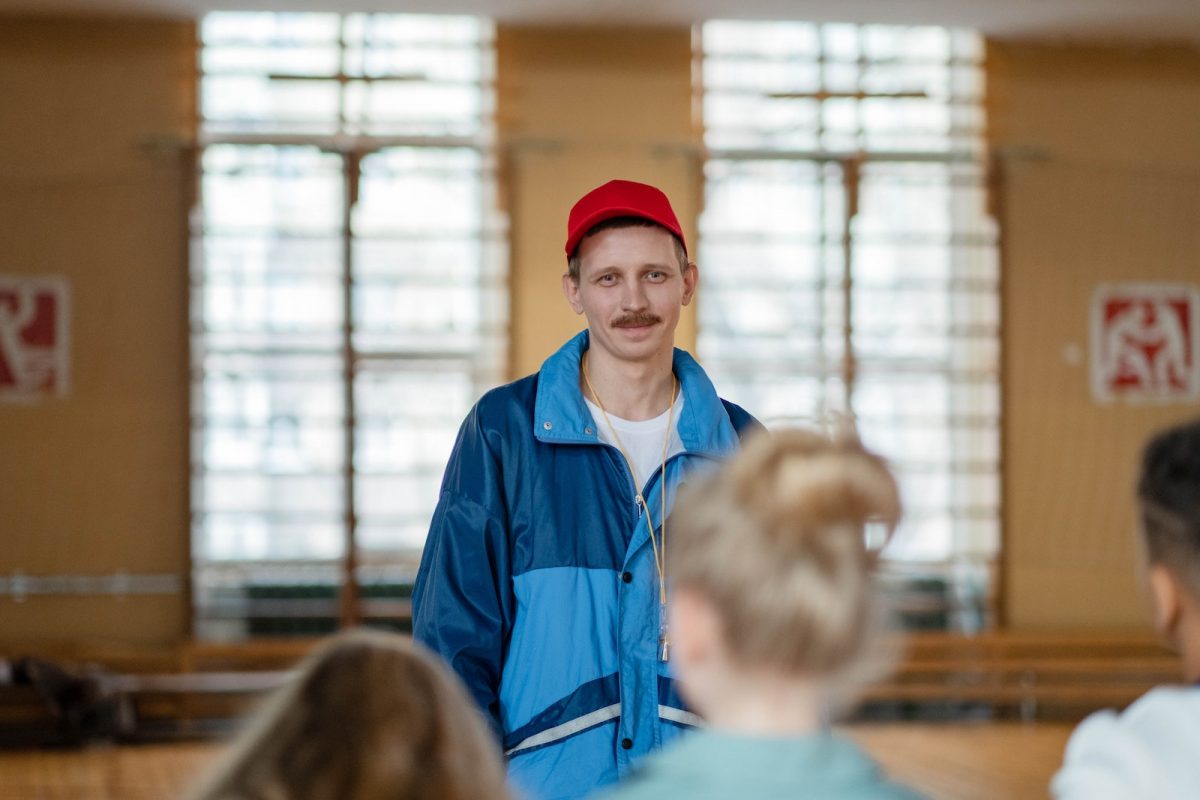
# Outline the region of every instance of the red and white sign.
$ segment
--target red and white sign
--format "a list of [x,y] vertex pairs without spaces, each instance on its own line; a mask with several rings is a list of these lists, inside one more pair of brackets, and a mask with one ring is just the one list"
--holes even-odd
[[1106,284],[1098,287],[1093,299],[1092,318],[1092,383],[1094,396],[1101,401],[1126,400],[1137,402],[1188,402],[1200,399],[1200,287],[1184,284]]
[[61,396],[66,393],[69,363],[68,336],[69,310],[69,290],[65,279],[54,277],[20,277],[0,275],[0,400],[34,400],[49,396]]

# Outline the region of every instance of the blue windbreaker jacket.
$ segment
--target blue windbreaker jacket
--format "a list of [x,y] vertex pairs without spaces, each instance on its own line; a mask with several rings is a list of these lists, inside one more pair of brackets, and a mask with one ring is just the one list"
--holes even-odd
[[[623,776],[631,764],[697,721],[678,697],[668,665],[658,661],[659,612],[654,559],[643,514],[660,530],[661,480],[657,470],[643,489],[647,510],[638,505],[633,480],[618,450],[601,442],[578,387],[581,356],[589,344],[586,329],[549,358],[538,373],[484,394],[464,421],[447,468],[415,585],[413,603],[414,637],[442,655],[462,678],[501,736],[513,785],[532,799],[578,798]],[[672,365],[686,400],[676,427],[685,450],[666,462],[668,511],[682,479],[693,470],[715,464],[738,449],[741,434],[758,425],[742,408],[720,399],[701,367],[686,352],[676,349]]]

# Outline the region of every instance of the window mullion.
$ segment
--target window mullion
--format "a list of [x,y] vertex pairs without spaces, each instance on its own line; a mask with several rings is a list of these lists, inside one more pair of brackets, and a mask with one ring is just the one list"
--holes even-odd
[[854,275],[854,245],[853,224],[857,216],[860,184],[860,159],[852,157],[842,160],[842,173],[844,190],[842,230],[842,313],[843,317],[842,368],[843,412],[853,418],[854,412],[854,389],[857,377],[857,360],[854,343],[853,303]]
[[345,628],[357,625],[360,619],[357,573],[357,524],[356,489],[357,405],[355,379],[357,368],[357,355],[354,342],[353,289],[354,274],[352,229],[354,208],[357,203],[360,174],[361,154],[355,150],[342,155],[345,184],[341,237],[342,251],[341,298],[342,318],[342,390],[344,409],[343,456],[344,549],[339,591],[339,614],[341,627]]

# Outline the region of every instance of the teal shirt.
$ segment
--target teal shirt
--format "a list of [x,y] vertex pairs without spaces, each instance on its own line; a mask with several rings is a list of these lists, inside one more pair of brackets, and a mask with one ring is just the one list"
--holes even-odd
[[752,736],[701,730],[687,736],[642,762],[629,778],[612,791],[601,796],[603,800],[797,800],[839,798],[843,800],[917,800],[920,795],[885,778],[875,763],[852,742],[829,733],[790,737]]

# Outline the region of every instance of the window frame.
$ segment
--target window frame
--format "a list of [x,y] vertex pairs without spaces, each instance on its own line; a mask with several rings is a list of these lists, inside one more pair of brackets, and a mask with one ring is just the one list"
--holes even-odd
[[[316,74],[266,75],[267,81],[323,81],[339,86],[339,110],[335,130],[315,131],[241,129],[236,119],[208,125],[200,112],[195,156],[196,206],[189,223],[190,419],[188,575],[188,626],[194,638],[220,640],[253,637],[251,620],[259,617],[333,622],[335,629],[383,620],[404,623],[411,611],[402,586],[415,574],[421,547],[403,546],[387,551],[365,551],[360,536],[363,513],[360,479],[377,474],[361,464],[360,440],[365,434],[359,384],[373,376],[444,369],[470,383],[463,408],[454,411],[453,431],[474,398],[506,376],[507,347],[485,343],[503,338],[507,330],[507,291],[503,220],[497,208],[494,118],[495,27],[485,19],[469,18],[479,33],[464,46],[478,55],[479,116],[475,132],[372,131],[370,121],[346,116],[348,86],[372,87],[389,76],[349,71],[347,30],[357,24],[363,33],[361,61],[370,61],[367,39],[373,25],[404,24],[398,20],[436,20],[424,15],[345,14],[279,15],[271,17],[337,17],[339,30],[336,71]],[[219,558],[204,549],[203,516],[210,511],[204,488],[209,477],[204,446],[206,426],[205,359],[212,334],[204,325],[205,247],[209,234],[204,213],[205,152],[218,148],[306,148],[335,157],[341,165],[340,219],[329,221],[339,251],[337,347],[320,349],[322,356],[336,360],[340,407],[335,424],[340,440],[340,466],[326,477],[340,484],[341,553],[332,557]],[[477,247],[476,320],[475,343],[446,349],[411,343],[388,348],[386,332],[374,336],[386,344],[369,344],[364,333],[363,309],[355,303],[368,290],[355,249],[361,243],[384,242],[374,234],[356,230],[356,211],[361,209],[364,161],[392,153],[417,154],[424,152],[474,152],[478,166],[473,179],[478,198],[478,227],[463,235]],[[297,584],[334,588],[334,597],[222,599],[221,581],[229,580],[230,595],[289,569],[297,571]],[[205,45],[202,26],[197,42],[199,94],[203,98]],[[268,518],[288,510],[284,504],[262,512]],[[439,454],[436,480],[450,450]],[[279,236],[279,228],[264,228],[260,236]],[[395,77],[402,83],[420,82],[412,75]],[[436,501],[436,491],[430,497],[425,522]],[[392,596],[378,596],[381,587]],[[306,633],[302,624],[293,633]]]

